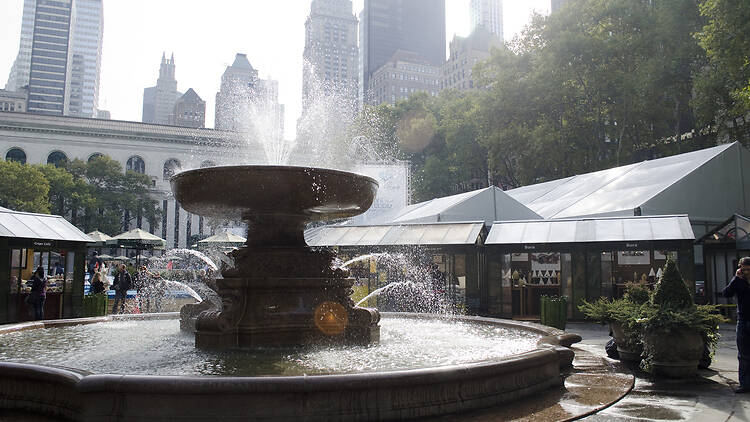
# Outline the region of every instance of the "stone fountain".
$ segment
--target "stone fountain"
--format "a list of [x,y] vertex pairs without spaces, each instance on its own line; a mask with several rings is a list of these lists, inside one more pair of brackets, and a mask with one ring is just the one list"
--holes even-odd
[[304,231],[308,223],[351,217],[364,212],[371,206],[379,184],[372,178],[349,172],[308,167],[280,166],[224,166],[189,170],[176,175],[170,180],[174,196],[184,209],[198,215],[228,219],[241,219],[249,225],[246,246],[230,253],[235,266],[222,268],[223,279],[216,280],[224,309],[202,311],[195,324],[195,342],[197,347],[209,349],[227,349],[302,345],[332,342],[352,344],[368,344],[379,340],[379,312],[374,309],[355,307],[350,297],[353,280],[345,269],[332,267],[334,252],[327,250],[313,250],[305,244]]

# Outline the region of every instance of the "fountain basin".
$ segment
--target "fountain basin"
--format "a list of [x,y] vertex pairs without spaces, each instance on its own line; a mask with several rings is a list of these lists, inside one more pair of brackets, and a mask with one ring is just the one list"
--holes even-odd
[[[540,335],[534,350],[500,358],[429,368],[368,373],[329,375],[265,377],[220,377],[90,374],[80,370],[21,363],[0,362],[0,408],[11,408],[85,421],[112,420],[309,420],[380,420],[428,417],[494,406],[561,384],[560,368],[571,365],[573,354],[569,346],[581,338],[556,329],[528,323],[476,317],[453,317],[456,321],[485,326],[510,328]],[[22,330],[109,321],[111,316],[78,320],[48,321],[13,325],[0,328],[0,333]],[[440,318],[433,315],[399,314],[398,318]]]
[[175,197],[183,208],[192,213],[211,217],[241,219],[258,216],[277,218],[281,216],[303,219],[309,222],[351,217],[365,212],[371,205],[377,192],[378,184],[376,180],[364,175],[337,170],[307,167],[271,165],[242,165],[211,167],[184,171],[173,176],[170,181]]

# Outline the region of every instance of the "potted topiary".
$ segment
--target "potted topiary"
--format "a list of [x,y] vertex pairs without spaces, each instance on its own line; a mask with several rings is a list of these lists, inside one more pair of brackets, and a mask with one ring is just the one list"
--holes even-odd
[[638,362],[641,358],[642,345],[636,321],[641,317],[641,310],[649,298],[649,291],[638,284],[630,284],[627,288],[623,298],[611,300],[602,298],[590,303],[584,300],[579,309],[585,314],[587,318],[602,323],[608,323],[617,348],[620,359],[624,361]]
[[680,274],[674,261],[670,259],[665,265],[663,272],[650,301],[642,310],[642,316],[638,319],[637,324],[642,336],[644,351],[641,367],[652,374],[673,377],[688,377],[696,373],[706,345],[713,351],[718,337],[718,323],[724,320],[711,305],[697,306],[693,303],[691,295]]

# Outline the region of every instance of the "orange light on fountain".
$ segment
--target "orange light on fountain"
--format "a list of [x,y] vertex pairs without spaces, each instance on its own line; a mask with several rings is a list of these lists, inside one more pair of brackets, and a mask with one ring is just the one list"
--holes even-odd
[[330,336],[335,336],[343,333],[346,329],[348,325],[348,313],[344,307],[339,303],[327,301],[321,304],[315,309],[314,318],[315,326],[324,334]]

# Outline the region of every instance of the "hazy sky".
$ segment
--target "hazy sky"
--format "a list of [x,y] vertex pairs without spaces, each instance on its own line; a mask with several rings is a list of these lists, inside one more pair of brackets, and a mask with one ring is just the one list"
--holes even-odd
[[[206,127],[213,127],[215,95],[219,88],[222,72],[232,63],[236,53],[245,53],[261,77],[279,80],[279,101],[286,106],[285,138],[293,137],[301,106],[302,56],[304,45],[304,23],[309,13],[310,0],[178,0],[104,0],[104,37],[99,107],[110,111],[113,119],[141,121],[143,89],[156,84],[162,52],[175,55],[177,87],[182,93],[192,87],[206,102]],[[23,0],[0,0],[0,88],[4,87],[10,69],[18,51]],[[506,41],[523,28],[533,10],[547,14],[550,0],[504,0],[504,29]],[[470,31],[469,0],[446,0],[446,33],[448,43],[454,34],[465,36]],[[358,14],[365,0],[353,0],[354,11]]]

